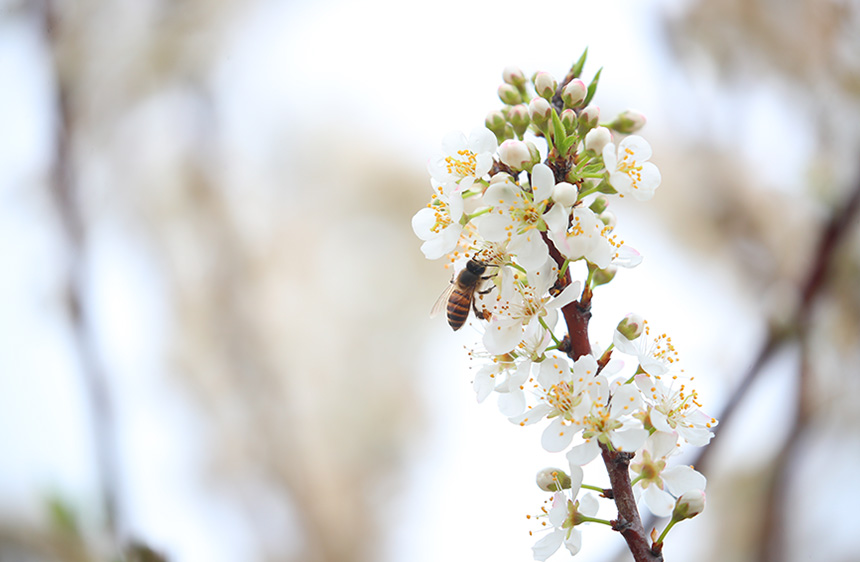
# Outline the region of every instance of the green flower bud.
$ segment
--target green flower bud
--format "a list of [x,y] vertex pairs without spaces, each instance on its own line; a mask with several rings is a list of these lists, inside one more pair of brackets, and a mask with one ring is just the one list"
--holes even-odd
[[525,85],[526,79],[521,69],[518,67],[510,65],[503,70],[503,80],[504,82],[513,86],[519,90]]
[[613,212],[609,211],[604,211],[598,215],[598,219],[607,227],[614,228],[617,224],[617,218]]
[[509,108],[509,120],[513,129],[517,136],[521,138],[527,129],[530,123],[529,108],[526,104],[518,104]]
[[498,154],[501,161],[512,169],[516,171],[522,170],[526,165],[530,164],[532,159],[528,145],[524,141],[510,139],[512,140],[506,140],[498,147]]
[[599,118],[599,106],[591,105],[582,110],[579,115],[578,124],[578,129],[581,137],[583,137],[592,129],[597,126]]
[[618,132],[625,134],[630,134],[639,130],[645,125],[646,119],[644,115],[638,112],[630,110],[626,110],[617,116],[608,126],[610,128]]
[[515,105],[523,102],[521,93],[517,89],[517,88],[509,84],[501,84],[498,89],[498,95],[502,102],[508,105]]
[[533,98],[529,105],[529,112],[531,120],[538,128],[543,129],[550,119],[551,117],[552,108],[547,100],[543,98]]
[[637,339],[643,332],[645,323],[644,318],[637,314],[628,314],[617,326],[617,330],[626,338],[631,341]]
[[493,110],[487,114],[484,125],[496,135],[497,139],[504,138],[504,131],[506,123],[505,117],[501,111],[497,110]]
[[608,199],[602,195],[598,195],[595,199],[589,208],[596,214],[598,215],[604,212],[608,205]]
[[535,90],[539,96],[550,101],[555,94],[558,87],[558,83],[552,75],[546,72],[538,72],[534,78],[534,82]]
[[577,116],[574,110],[570,109],[564,109],[561,114],[560,118],[565,130],[568,135],[572,134],[576,129],[577,120]]
[[569,489],[571,486],[571,480],[568,474],[558,468],[547,467],[537,473],[536,478],[536,483],[541,490],[549,492],[555,492],[564,489]]
[[583,81],[579,79],[572,80],[563,88],[561,96],[566,108],[577,108],[584,100],[587,94],[587,87]]
[[617,272],[617,267],[611,265],[604,269],[600,269],[595,271],[592,277],[592,280],[594,287],[607,284],[613,280]]
[[683,494],[677,501],[672,516],[673,521],[680,521],[694,517],[703,511],[705,506],[705,493],[701,490],[692,490]]

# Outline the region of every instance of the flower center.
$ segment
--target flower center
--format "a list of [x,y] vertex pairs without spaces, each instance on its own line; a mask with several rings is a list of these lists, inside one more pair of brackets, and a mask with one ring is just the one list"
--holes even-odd
[[467,176],[474,175],[476,168],[476,154],[468,150],[461,150],[456,153],[460,157],[459,159],[453,156],[449,156],[445,158],[447,173],[456,175],[462,178]]

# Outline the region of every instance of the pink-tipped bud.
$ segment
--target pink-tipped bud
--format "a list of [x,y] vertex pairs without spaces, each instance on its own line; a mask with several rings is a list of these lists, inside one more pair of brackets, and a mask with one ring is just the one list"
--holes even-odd
[[549,101],[555,95],[558,85],[556,79],[550,74],[546,72],[538,72],[534,78],[534,82],[535,90],[539,96]]
[[676,505],[671,518],[675,521],[680,521],[694,517],[703,511],[705,507],[705,493],[701,490],[692,490],[685,493],[676,501]]
[[516,66],[511,65],[504,68],[503,73],[503,81],[519,89],[525,84],[526,80],[522,70]]
[[637,314],[628,314],[617,326],[617,331],[623,335],[627,339],[632,341],[638,338],[644,330],[645,319]]
[[577,120],[577,116],[574,110],[570,109],[564,109],[560,115],[560,119],[565,129],[565,131],[568,135],[573,134],[576,129]]
[[506,120],[502,112],[498,110],[493,110],[486,115],[485,122],[485,126],[495,134],[497,138],[503,138],[504,134],[504,129],[506,124]]
[[541,490],[549,492],[554,492],[571,488],[571,479],[569,475],[559,468],[548,467],[543,469],[536,474],[536,483]]
[[608,126],[614,130],[624,134],[630,134],[638,131],[645,125],[646,119],[644,115],[636,111],[630,110],[626,110],[617,116]]
[[561,96],[566,108],[577,108],[585,100],[587,93],[587,87],[583,81],[579,79],[572,80],[563,88]]
[[531,120],[534,124],[540,128],[550,120],[551,116],[552,108],[547,100],[543,98],[533,98],[529,105],[529,112]]
[[586,150],[592,151],[596,154],[602,154],[603,148],[612,141],[611,131],[605,127],[596,127],[588,132],[585,137],[584,144]]
[[498,149],[499,159],[506,165],[516,171],[519,171],[525,168],[527,163],[531,162],[531,156],[529,148],[525,142],[518,140],[505,140]]
[[582,110],[579,115],[579,128],[583,133],[592,129],[597,126],[599,120],[600,112],[599,107],[595,105],[590,105]]
[[517,89],[517,88],[509,84],[501,84],[498,89],[498,96],[502,102],[508,105],[515,105],[523,102],[522,95]]
[[509,108],[509,120],[516,134],[520,137],[524,134],[530,124],[529,107],[524,104],[518,104]]

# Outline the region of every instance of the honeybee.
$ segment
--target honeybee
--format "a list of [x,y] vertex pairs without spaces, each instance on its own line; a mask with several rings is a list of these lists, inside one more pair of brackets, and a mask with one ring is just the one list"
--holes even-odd
[[483,294],[478,288],[481,282],[493,276],[482,276],[488,267],[496,267],[475,259],[470,259],[463,270],[457,275],[456,280],[452,279],[451,283],[440,296],[436,302],[431,312],[431,317],[436,315],[445,307],[447,314],[448,323],[454,331],[459,330],[465,323],[468,317],[470,307],[473,308],[477,317],[485,319],[484,313],[476,309],[474,297],[476,291]]

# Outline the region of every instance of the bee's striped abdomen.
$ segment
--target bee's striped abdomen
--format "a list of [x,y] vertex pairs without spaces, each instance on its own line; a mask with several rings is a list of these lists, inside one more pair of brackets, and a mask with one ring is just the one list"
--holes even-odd
[[467,292],[462,290],[456,286],[449,299],[447,305],[447,316],[449,325],[456,331],[464,325],[468,317],[472,301],[472,291]]

